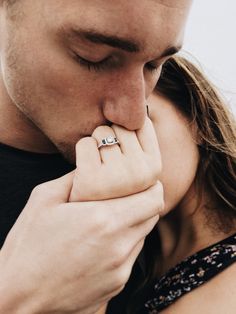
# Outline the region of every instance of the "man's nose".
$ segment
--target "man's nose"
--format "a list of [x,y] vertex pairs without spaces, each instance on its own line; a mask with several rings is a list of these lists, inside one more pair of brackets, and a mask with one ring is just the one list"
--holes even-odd
[[130,72],[128,75],[124,76],[117,77],[114,81],[109,83],[109,90],[108,90],[103,103],[103,113],[106,119],[111,122],[118,125],[122,126],[129,130],[136,130],[141,128],[144,122],[147,113],[146,108],[146,91],[144,78],[143,73],[136,73],[131,74]]

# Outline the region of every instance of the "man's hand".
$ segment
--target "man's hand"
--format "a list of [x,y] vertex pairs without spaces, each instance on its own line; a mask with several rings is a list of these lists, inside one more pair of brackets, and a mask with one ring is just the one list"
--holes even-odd
[[38,186],[33,192],[28,203],[7,238],[0,255],[0,314],[15,313],[77,313],[90,314],[95,312],[111,298],[122,290],[129,276],[133,264],[142,247],[144,239],[157,222],[159,210],[162,206],[162,190],[159,184],[137,194],[112,200],[67,203],[73,178],[71,174],[59,179]]
[[[136,133],[127,131],[119,127],[100,127],[94,131],[93,138],[82,139],[77,146],[77,156],[78,170],[63,177],[43,184],[35,188],[26,206],[8,236],[0,254],[0,313],[8,314],[23,313],[27,314],[40,313],[69,313],[94,314],[104,304],[121,291],[129,278],[132,267],[143,245],[145,237],[154,227],[163,208],[163,193],[162,186],[158,179],[160,168],[160,156],[158,146],[150,123],[148,119],[143,129]],[[120,142],[120,146],[105,147],[98,151],[97,144],[102,138],[111,135],[112,130]]]

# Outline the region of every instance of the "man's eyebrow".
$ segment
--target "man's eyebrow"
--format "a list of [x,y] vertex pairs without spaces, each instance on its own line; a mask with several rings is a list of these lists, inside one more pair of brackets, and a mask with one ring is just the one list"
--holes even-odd
[[124,39],[117,36],[113,36],[100,33],[94,31],[86,30],[71,29],[71,37],[76,37],[88,40],[92,43],[99,44],[103,44],[116,48],[123,50],[127,52],[134,53],[140,52],[141,49],[138,43],[128,39]]
[[[126,51],[127,52],[133,53],[137,53],[141,51],[142,49],[140,45],[132,40],[121,38],[117,36],[109,35],[101,33],[91,30],[87,30],[72,28],[69,30],[65,31],[63,27],[63,32],[67,34],[70,38],[77,38],[84,39],[96,44],[103,44]],[[159,58],[157,59],[159,59],[170,56],[176,53],[182,48],[180,44],[179,46],[175,46],[169,47],[163,51]]]
[[166,57],[171,56],[177,53],[182,49],[182,45],[180,45],[176,46],[168,47],[167,50],[166,48],[159,58],[161,59],[162,58]]

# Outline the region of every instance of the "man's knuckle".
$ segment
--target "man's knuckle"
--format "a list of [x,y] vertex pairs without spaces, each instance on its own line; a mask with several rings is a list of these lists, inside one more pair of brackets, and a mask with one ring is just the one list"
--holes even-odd
[[124,264],[127,259],[128,253],[128,248],[127,244],[122,242],[123,243],[119,242],[114,245],[113,246],[111,251],[112,253],[113,258],[111,264],[111,269],[116,269],[120,267]]
[[48,195],[49,192],[48,185],[47,183],[43,183],[41,184],[40,184],[34,187],[33,191],[32,189],[31,197],[36,198]]
[[127,265],[120,267],[117,272],[116,275],[116,279],[117,289],[124,287],[128,280],[130,276],[131,270]]
[[[126,284],[122,285],[116,289],[113,289],[112,296],[114,297],[118,295],[122,290],[123,292],[124,287],[125,289],[125,285]],[[109,299],[108,302],[110,299],[109,297]]]

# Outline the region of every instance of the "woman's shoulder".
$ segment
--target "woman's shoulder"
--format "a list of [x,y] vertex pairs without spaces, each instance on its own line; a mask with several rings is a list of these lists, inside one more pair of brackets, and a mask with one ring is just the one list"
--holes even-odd
[[195,314],[204,313],[211,314],[236,314],[236,297],[235,299],[236,291],[236,262],[222,272],[208,281],[203,284],[196,289],[185,295],[160,313],[165,314],[190,314],[188,313]]
[[236,314],[236,286],[235,282],[236,270],[236,234],[234,234],[188,257],[171,269],[155,283],[154,287],[150,291],[150,299],[145,303],[145,307],[152,313],[178,314],[179,313],[183,314],[188,313],[194,314],[199,313],[215,314],[219,313]]

